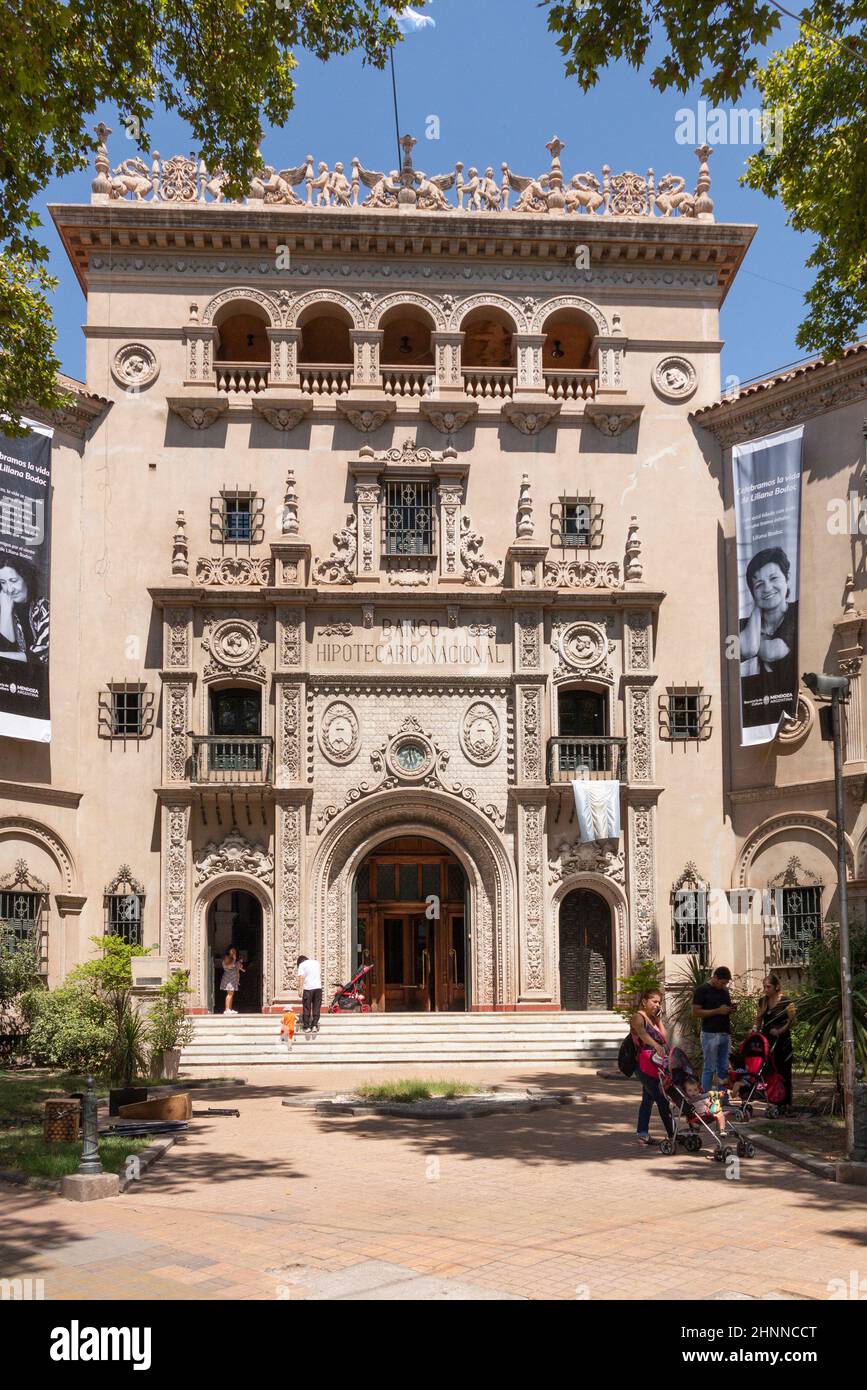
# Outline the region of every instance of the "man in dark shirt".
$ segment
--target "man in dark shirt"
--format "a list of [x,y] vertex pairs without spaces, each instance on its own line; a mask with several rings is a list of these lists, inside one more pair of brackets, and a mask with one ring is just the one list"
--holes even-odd
[[734,1008],[728,986],[731,980],[731,972],[726,966],[715,967],[709,982],[696,989],[693,996],[692,1016],[701,1020],[701,1038],[703,1057],[702,1088],[705,1092],[712,1088],[714,1071],[723,1087],[727,1079],[731,1025],[730,1018]]

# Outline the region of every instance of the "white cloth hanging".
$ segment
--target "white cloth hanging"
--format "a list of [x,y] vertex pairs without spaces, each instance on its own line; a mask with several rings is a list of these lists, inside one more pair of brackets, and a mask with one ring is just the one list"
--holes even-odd
[[619,781],[575,779],[572,783],[581,842],[619,838],[620,832],[620,786]]

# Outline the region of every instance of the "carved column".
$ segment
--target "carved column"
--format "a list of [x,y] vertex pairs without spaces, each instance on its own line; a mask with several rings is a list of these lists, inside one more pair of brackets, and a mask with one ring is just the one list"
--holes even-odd
[[627,820],[628,872],[632,960],[646,959],[657,950],[655,853],[655,830],[657,790],[653,785],[655,729],[652,707],[652,688],[657,678],[653,671],[652,614],[647,610],[627,610],[624,615],[624,667],[623,682],[626,713],[627,761]]
[[595,351],[598,367],[597,398],[601,395],[603,399],[626,394],[624,379],[624,355],[626,339],[622,335],[596,335],[591,350]]
[[446,332],[438,331],[431,334],[431,339],[436,369],[436,393],[441,396],[464,397],[461,356],[465,334],[461,332]]
[[463,580],[463,567],[460,560],[460,524],[463,483],[445,482],[441,481],[438,489],[439,507],[439,576],[444,579]]
[[514,643],[514,660],[516,672],[529,672],[538,673],[541,668],[542,634],[543,613],[541,609],[519,609],[515,614]]
[[274,985],[275,1003],[299,1002],[296,962],[301,949],[301,924],[304,907],[304,861],[306,804],[311,794],[308,789],[300,788],[277,792],[275,835],[275,909],[276,927]]
[[352,389],[360,388],[369,391],[371,387],[379,389],[381,384],[381,366],[380,361],[381,347],[384,336],[383,330],[362,330],[354,329],[349,332],[353,347],[353,368]]
[[844,763],[862,762],[865,756],[861,681],[864,649],[861,639],[863,617],[859,612],[835,621],[834,626],[839,645],[837,653],[838,666],[841,673],[849,678],[849,696],[848,705],[844,706]]
[[380,564],[380,509],[381,489],[379,484],[370,479],[356,482],[355,488],[357,523],[357,540],[356,571],[359,577],[366,577],[372,580],[378,580]]
[[545,334],[518,333],[512,336],[516,351],[517,369],[516,390],[521,393],[532,392],[545,393],[545,385],[543,371],[543,348],[545,340]]
[[[196,991],[201,991],[203,986],[189,937],[189,833],[190,805],[188,801],[168,801],[162,807],[162,876],[161,951],[167,956],[170,966],[191,968]],[[201,997],[194,1000],[200,1006],[205,1002]]]
[[163,784],[188,783],[190,774],[187,730],[191,729],[192,711],[192,697],[196,676],[192,668],[192,608],[180,605],[165,610],[163,623],[164,637],[164,666],[160,673],[163,686]]
[[298,362],[298,349],[301,338],[301,330],[297,328],[279,328],[268,328],[267,332],[271,347],[271,361],[269,377],[269,386],[286,386],[297,387],[299,383]]
[[546,927],[545,854],[545,828],[547,787],[533,791],[525,790],[516,795],[517,828],[519,962],[519,1002],[549,1003],[553,1000],[550,944]]
[[185,385],[196,385],[206,382],[213,385],[214,354],[218,331],[215,327],[192,324],[183,328],[183,336],[186,348],[186,366]]

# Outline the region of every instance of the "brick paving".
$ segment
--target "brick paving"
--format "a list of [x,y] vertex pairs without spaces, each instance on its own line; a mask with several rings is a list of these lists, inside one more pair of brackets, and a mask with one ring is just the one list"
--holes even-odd
[[710,1299],[718,1296],[827,1298],[830,1279],[867,1278],[867,1189],[826,1182],[767,1154],[743,1161],[735,1180],[706,1153],[668,1158],[639,1149],[633,1138],[638,1087],[556,1067],[407,1067],[403,1072],[581,1089],[589,1103],[522,1115],[446,1121],[360,1116],[325,1117],[280,1103],[286,1096],[338,1089],[395,1074],[388,1069],[310,1070],[287,1077],[286,1068],[250,1068],[246,1083],[195,1092],[195,1107],[237,1105],[242,1117],[203,1119],[125,1194],[107,1201],[79,1205],[42,1193],[0,1185],[0,1277],[44,1278],[46,1299],[595,1299]]

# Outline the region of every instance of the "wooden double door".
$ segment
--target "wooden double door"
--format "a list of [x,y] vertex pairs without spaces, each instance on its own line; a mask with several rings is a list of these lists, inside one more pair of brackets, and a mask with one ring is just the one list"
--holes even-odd
[[372,1010],[404,1012],[458,1011],[467,1009],[467,925],[464,900],[465,882],[462,866],[441,846],[422,837],[403,837],[383,846],[362,865],[357,887],[356,946],[358,963],[373,963],[373,969],[366,979],[366,993]]

